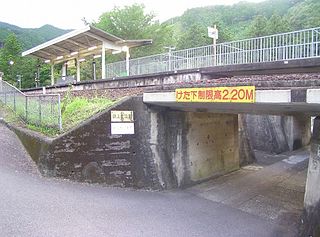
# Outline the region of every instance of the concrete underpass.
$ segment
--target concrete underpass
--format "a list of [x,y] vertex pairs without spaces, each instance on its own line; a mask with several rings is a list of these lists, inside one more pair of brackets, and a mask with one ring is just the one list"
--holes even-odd
[[[82,96],[106,96],[114,99],[125,98],[57,137],[51,138],[5,122],[0,123],[0,207],[0,234],[17,236],[29,233],[33,236],[103,236],[262,236],[270,237],[295,236],[320,236],[320,116],[320,66],[318,32],[314,29],[304,31],[312,34],[311,41],[305,37],[304,44],[290,43],[279,48],[280,37],[275,48],[270,46],[271,38],[259,38],[259,42],[269,47],[260,49],[251,48],[257,39],[250,39],[243,49],[222,43],[222,49],[227,49],[228,55],[214,51],[213,55],[194,49],[172,63],[171,52],[159,61],[157,56],[148,64],[135,63],[134,59],[130,60],[130,47],[149,44],[150,40],[126,41],[88,25],[84,30],[74,31],[26,51],[22,55],[34,55],[51,63],[51,86],[40,90],[36,88],[25,90],[27,94],[56,93],[66,94],[70,82],[72,93]],[[231,88],[241,86],[254,87],[255,99],[248,103],[208,103],[204,101],[193,103],[178,101],[174,90],[180,87],[192,88]],[[96,80],[96,69],[93,63],[93,81],[81,81],[80,61],[82,56],[101,56],[101,80]],[[126,53],[126,62],[106,65],[106,51]],[[68,73],[66,61],[76,60],[76,77],[67,78]],[[54,66],[62,62],[61,78],[57,82],[54,77]],[[67,182],[63,179],[88,183],[100,183],[108,188]],[[137,192],[136,189],[163,191],[159,192]],[[243,92],[242,97],[250,97],[254,95]],[[30,156],[25,152],[17,137],[27,150]],[[290,49],[297,54],[287,55]],[[112,187],[122,187],[126,190],[117,190]],[[291,38],[296,39],[294,31]]]
[[[158,190],[182,188],[193,195],[224,205],[263,219],[286,228],[290,236],[298,231],[289,222],[297,223],[302,220],[299,215],[305,206],[313,209],[318,201],[317,194],[312,187],[304,200],[303,199],[308,155],[304,153],[295,159],[295,154],[284,154],[278,159],[272,156],[250,166],[244,166],[245,163],[251,163],[250,150],[244,140],[239,137],[239,132],[243,131],[243,119],[250,114],[270,114],[287,116],[280,124],[286,135],[275,136],[271,144],[277,144],[285,140],[288,151],[310,144],[311,128],[311,117],[320,114],[319,90],[311,89],[304,93],[289,90],[257,91],[256,104],[175,103],[174,92],[145,93],[143,97],[139,96],[130,97],[120,102],[109,109],[98,114],[78,127],[54,139],[44,139],[34,134],[18,128],[13,128],[27,149],[33,147],[29,152],[37,163],[40,171],[44,176],[68,178],[72,180],[103,183],[115,186],[154,189]],[[111,128],[113,111],[131,111],[134,116],[134,134],[112,134]],[[316,177],[312,177],[309,182],[316,184],[318,182]],[[282,162],[280,158],[286,158],[288,162]],[[254,121],[246,118],[247,123]],[[296,197],[290,198],[292,194]]]
[[[291,122],[287,122],[284,126],[287,130],[285,135],[288,143],[289,150],[305,147],[305,151],[296,155],[287,155],[283,161],[261,168],[264,171],[257,171],[247,176],[247,167],[243,167],[241,170],[206,183],[189,189],[192,193],[211,200],[220,202],[281,223],[298,225],[307,221],[309,217],[316,214],[308,214],[316,211],[319,200],[318,188],[319,178],[319,168],[318,164],[319,150],[318,144],[319,136],[319,119],[316,118],[311,140],[311,116],[319,116],[319,90],[306,90],[303,100],[297,99],[291,90],[274,90],[258,91],[255,104],[219,103],[180,103],[176,101],[176,94],[172,92],[144,93],[144,102],[148,104],[153,108],[165,107],[172,111],[181,111],[187,114],[187,151],[184,158],[190,162],[182,169],[185,173],[183,177],[187,177],[187,183],[191,184],[234,171],[239,169],[240,164],[244,162],[239,155],[247,152],[243,149],[239,154],[239,145],[245,147],[241,138],[239,143],[239,121],[251,115],[239,115],[238,121],[238,114],[231,115],[235,113],[279,115],[284,116],[289,116]],[[258,165],[269,160],[258,159],[254,165]],[[259,133],[259,127],[254,128],[254,123],[250,127]],[[278,143],[277,136],[273,136],[274,143]],[[176,170],[177,177],[183,173]],[[311,229],[318,224],[313,221]],[[306,146],[311,143],[311,152]],[[173,155],[172,160],[177,159],[177,156]],[[305,209],[304,216],[300,215]],[[219,144],[215,148],[215,143]]]
[[[176,102],[175,92],[144,93],[144,103],[150,104],[151,112],[161,119],[154,120],[154,125],[160,131],[165,129],[166,133],[162,139],[168,141],[167,151],[167,155],[172,162],[172,167],[175,179],[180,187],[186,186],[239,169],[241,164],[253,162],[253,158],[250,158],[250,146],[246,140],[246,136],[239,137],[239,130],[257,130],[251,135],[251,139],[261,139],[261,143],[271,143],[277,145],[281,139],[285,139],[287,144],[287,150],[291,150],[303,147],[309,144],[311,135],[311,115],[315,115],[320,112],[319,107],[317,103],[293,103],[294,98],[291,94],[291,90],[280,90],[264,91],[258,91],[255,104],[223,103],[182,103]],[[273,132],[272,136],[264,138],[262,132],[258,129],[265,129],[254,123],[252,117],[244,114],[257,114],[278,115],[287,116],[286,120],[278,122],[281,126],[271,126],[266,129],[284,129],[283,135],[279,132]],[[314,94],[308,92],[304,101],[312,101]],[[282,151],[272,147],[269,151],[277,153]],[[164,120],[163,124],[157,121]],[[249,143],[255,143],[255,141],[249,141]],[[241,125],[239,128],[239,121]],[[267,141],[271,139],[274,141]]]
[[[197,185],[194,190],[177,190],[162,192],[156,192],[136,191],[128,189],[120,189],[72,182],[62,179],[48,179],[40,176],[36,167],[15,134],[0,123],[0,146],[1,150],[0,159],[0,232],[2,236],[75,236],[84,237],[91,236],[95,237],[102,236],[184,236],[222,237],[227,236],[239,237],[248,236],[273,237],[292,237],[296,232],[294,228],[283,223],[277,223],[249,212],[238,209],[222,203],[197,196],[192,193],[199,187]],[[230,176],[225,176],[223,180],[230,182]],[[218,193],[223,194],[221,189]]]
[[[167,197],[180,210],[174,216],[180,218],[177,222],[179,226],[185,226],[185,221],[181,216],[180,206],[188,205],[195,211],[191,212],[188,207],[183,215],[191,215],[206,223],[206,217],[212,223],[212,227],[206,227],[204,232],[196,228],[185,236],[202,233],[201,236],[223,236],[227,233],[231,236],[293,236],[297,235],[303,209],[304,192],[309,154],[307,150],[299,150],[295,152],[282,153],[277,155],[255,151],[256,162],[240,167],[241,160],[239,149],[239,116],[234,114],[182,111],[157,107],[144,108],[140,97],[125,101],[110,110],[125,110],[134,108],[134,112],[137,116],[135,132],[140,140],[124,140],[118,136],[108,138],[108,148],[85,146],[86,155],[91,161],[87,164],[84,157],[78,157],[81,151],[77,151],[76,146],[84,146],[88,135],[88,141],[94,139],[86,131],[93,130],[93,136],[102,138],[96,127],[101,129],[102,124],[106,124],[106,119],[110,117],[110,111],[95,118],[91,122],[60,138],[66,148],[63,148],[58,139],[52,142],[56,157],[58,153],[61,160],[57,160],[54,156],[47,158],[41,152],[37,162],[41,172],[47,176],[64,177],[75,179],[81,174],[85,176],[87,181],[101,181],[104,175],[111,178],[103,180],[115,184],[122,184],[127,186],[142,185],[139,187],[151,187],[157,189],[170,189],[163,194],[163,200],[156,203],[167,213],[172,212],[167,209]],[[293,149],[294,136],[299,137],[302,143],[308,140],[305,136],[310,136],[310,117],[300,115],[289,118],[286,127],[294,126],[294,121],[302,121],[301,132],[293,133],[290,141]],[[146,169],[151,169],[154,163],[155,170],[146,177],[141,177],[141,165],[135,165],[130,154],[135,154],[135,162],[142,163],[139,157],[152,158]],[[223,229],[216,221],[220,220],[226,222],[226,217],[236,225],[236,229],[229,230]],[[144,225],[136,227],[142,232],[136,233],[132,225],[128,224],[133,236],[146,236],[151,233],[149,229],[142,231]],[[109,163],[103,160],[93,165],[93,161],[99,161],[89,154],[95,152],[94,156],[99,158],[99,152],[107,152],[109,149],[110,155],[105,158]],[[69,194],[68,200],[78,199],[77,195],[88,191],[82,191],[83,187],[71,187],[75,196]],[[129,203],[134,202],[131,191],[127,197],[124,193],[115,194],[108,190],[109,194],[124,197]],[[152,195],[142,193],[138,195],[141,200],[154,200]],[[167,224],[166,228],[168,236],[178,235],[173,230],[173,226]],[[142,136],[146,139],[143,148],[144,156],[138,154]],[[123,233],[118,229],[119,223],[112,227],[100,228],[106,231],[116,231]],[[104,190],[96,190],[99,196],[89,195],[94,201],[103,194]],[[81,208],[86,208],[88,200],[80,197]],[[224,208],[222,212],[212,208],[212,204]],[[234,218],[241,220],[242,228],[236,224]],[[204,219],[198,217],[198,213],[206,213]],[[16,131],[22,140],[26,142],[21,132]],[[159,225],[149,224],[158,231]],[[62,225],[64,232],[71,227]],[[46,233],[44,229],[40,228],[38,233]],[[174,191],[178,186],[184,189],[179,191]],[[252,227],[252,223],[258,224],[256,229]],[[89,211],[89,216],[94,215],[95,208],[93,212]],[[32,181],[28,182],[28,186],[33,187]],[[41,188],[42,195],[47,195],[45,191]],[[63,184],[66,185],[64,193],[68,190],[68,184]],[[160,218],[156,215],[151,214],[152,218]],[[49,225],[50,221],[45,219],[45,224]],[[94,233],[94,228],[90,226],[90,231]],[[146,152],[149,146],[152,153]],[[144,117],[143,123],[137,122]],[[40,206],[44,200],[40,197]],[[193,203],[185,200],[191,198]],[[97,236],[103,232],[96,231]],[[24,227],[25,221],[20,220]],[[119,208],[117,203],[112,204]],[[102,225],[100,220],[97,225]],[[151,184],[150,179],[155,180]],[[86,221],[80,218],[80,222]],[[83,233],[89,233],[86,229]],[[133,173],[130,177],[129,171]]]

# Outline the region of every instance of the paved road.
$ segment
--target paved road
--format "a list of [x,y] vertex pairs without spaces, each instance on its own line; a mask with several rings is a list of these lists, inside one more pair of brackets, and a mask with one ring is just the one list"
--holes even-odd
[[278,155],[271,155],[260,152],[256,152],[256,157],[258,157],[258,162],[252,165],[246,166],[239,170],[232,173],[189,188],[187,191],[200,197],[232,207],[269,220],[293,231],[298,232],[298,227],[301,222],[301,214],[303,210],[303,206],[309,154],[309,149],[302,149],[297,151],[285,153]]
[[221,203],[208,200],[186,191],[154,192],[127,190],[75,183],[63,180],[47,179],[40,176],[31,160],[14,134],[1,124],[0,127],[0,236],[37,236],[41,237],[54,236],[153,236],[200,236],[227,237],[225,236],[262,237],[293,236],[292,232],[266,219]]

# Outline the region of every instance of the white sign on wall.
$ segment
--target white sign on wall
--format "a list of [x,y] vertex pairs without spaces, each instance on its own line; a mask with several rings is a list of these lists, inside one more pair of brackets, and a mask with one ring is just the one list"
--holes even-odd
[[111,111],[111,122],[133,122],[134,120],[133,115],[133,111]]
[[114,135],[133,134],[134,134],[134,123],[111,123],[111,134]]

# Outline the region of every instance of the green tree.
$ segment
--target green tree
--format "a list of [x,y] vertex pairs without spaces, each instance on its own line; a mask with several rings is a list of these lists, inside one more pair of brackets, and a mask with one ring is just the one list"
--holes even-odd
[[255,17],[248,29],[247,37],[259,37],[264,36],[268,34],[268,21],[266,17],[261,15],[259,15]]
[[37,73],[37,67],[40,66],[40,85],[46,85],[50,84],[50,66],[43,63],[39,60],[29,57],[22,57],[21,54],[22,49],[22,45],[17,38],[15,34],[9,34],[4,43],[4,47],[0,51],[0,69],[4,74],[4,80],[8,81],[12,85],[19,87],[18,79],[18,75],[21,76],[21,82],[22,88],[29,88],[35,86],[35,73]]
[[15,80],[16,76],[15,76],[18,72],[18,68],[21,61],[21,56],[22,47],[20,43],[17,39],[15,35],[16,34],[9,34],[4,43],[4,47],[0,50],[0,69],[4,74],[4,79],[12,84]]
[[232,32],[227,25],[226,25],[221,21],[216,21],[211,25],[216,25],[218,30],[218,43],[226,42],[231,41],[234,39],[234,36]]
[[287,19],[293,29],[299,30],[305,28],[319,27],[320,23],[320,16],[319,12],[320,6],[320,1],[318,0],[306,0],[297,4],[289,10],[289,11],[287,15]]
[[280,16],[277,14],[273,14],[269,20],[267,26],[267,30],[266,28],[267,33],[271,35],[272,34],[282,33],[287,32],[291,30],[289,23],[285,18]]
[[196,24],[191,25],[187,31],[181,35],[181,36],[178,42],[177,47],[179,49],[184,49],[207,45],[212,44],[212,39],[208,37],[207,32],[207,28],[199,24],[195,23]]
[[[112,34],[121,38],[129,40],[138,39],[152,39],[153,41],[152,46],[147,46],[135,48],[131,50],[131,54],[132,58],[162,52],[164,51],[163,47],[168,45],[172,45],[173,40],[172,35],[172,26],[165,24],[161,24],[155,20],[155,15],[152,13],[146,13],[144,5],[138,4],[132,4],[134,5],[122,7],[124,8],[116,7],[110,11],[102,14],[97,22],[92,24],[95,26]],[[124,57],[121,54],[120,57]]]

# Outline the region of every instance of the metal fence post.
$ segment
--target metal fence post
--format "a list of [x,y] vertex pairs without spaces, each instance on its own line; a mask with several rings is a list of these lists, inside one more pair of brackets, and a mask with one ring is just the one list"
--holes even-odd
[[58,118],[59,130],[62,131],[62,121],[61,106],[61,102],[60,95],[58,95]]
[[25,113],[26,111],[25,117],[26,123],[28,120],[28,98],[26,95],[25,100]]
[[311,55],[309,56],[314,57],[315,56],[314,47],[314,42],[315,44],[314,39],[314,30],[312,30],[312,33],[311,38],[312,36],[311,43]]
[[41,96],[38,97],[39,105],[39,124],[40,126],[42,122],[41,121]]
[[13,95],[14,99],[13,97],[14,100],[14,110],[16,113],[16,94],[14,90]]
[[[28,96],[13,86],[6,82],[0,81],[0,94],[0,101],[4,102],[8,106],[18,115],[28,123],[36,125],[43,125],[48,127],[52,126],[52,121],[54,121],[54,126],[55,126],[62,130],[61,105],[60,98],[60,94],[32,95]],[[58,101],[53,102],[52,97],[58,98]],[[59,111],[54,114],[55,107],[58,107]],[[47,102],[46,98],[51,99],[51,104]],[[55,119],[57,115],[59,116],[58,121]],[[51,113],[49,112],[51,108]],[[31,98],[31,100],[28,99]],[[52,104],[55,103],[55,105]]]

